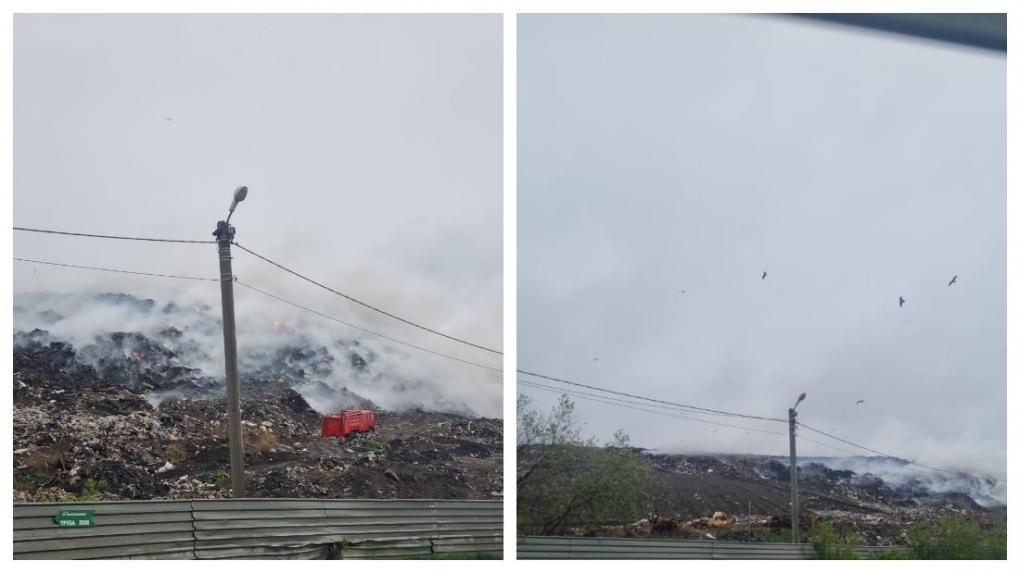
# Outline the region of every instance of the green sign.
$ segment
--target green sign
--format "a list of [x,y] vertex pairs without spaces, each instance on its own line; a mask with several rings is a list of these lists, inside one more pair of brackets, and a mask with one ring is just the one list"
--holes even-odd
[[90,528],[95,526],[94,515],[95,510],[62,510],[52,518],[56,524],[61,527],[86,527]]

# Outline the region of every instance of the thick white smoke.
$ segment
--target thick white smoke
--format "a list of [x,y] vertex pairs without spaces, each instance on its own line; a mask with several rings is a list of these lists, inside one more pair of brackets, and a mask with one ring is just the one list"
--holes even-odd
[[[238,287],[236,306],[239,366],[243,377],[249,373],[284,370],[285,350],[294,349],[315,355],[295,367],[307,370],[319,361],[329,367],[306,373],[307,382],[294,385],[314,409],[323,413],[346,405],[347,392],[352,392],[390,411],[420,409],[500,418],[502,392],[497,373],[404,346],[263,298],[260,294]],[[15,331],[47,330],[54,339],[69,341],[79,351],[93,342],[97,336],[117,332],[140,333],[175,351],[183,366],[196,368],[212,378],[223,379],[223,343],[217,287],[211,282],[212,288],[192,290],[175,300],[134,298],[130,296],[76,292],[69,294],[31,293],[15,295]],[[392,328],[395,337],[498,369],[501,362],[481,351],[468,352],[434,340],[424,342],[405,330]],[[343,318],[355,324],[367,317],[351,313]],[[168,394],[152,395],[151,401],[158,404]],[[380,332],[384,328],[366,321],[360,323]]]
[[983,506],[1006,504],[1006,482],[992,478],[970,477],[965,475],[940,472],[908,464],[901,460],[890,458],[871,456],[852,456],[850,457],[816,457],[798,458],[798,468],[803,464],[818,463],[835,470],[846,470],[853,471],[859,479],[869,474],[877,477],[893,487],[910,487],[937,493],[964,493]]

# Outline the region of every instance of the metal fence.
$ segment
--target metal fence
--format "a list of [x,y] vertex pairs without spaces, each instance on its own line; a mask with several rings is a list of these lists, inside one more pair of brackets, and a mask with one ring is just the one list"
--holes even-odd
[[[810,544],[729,542],[706,540],[670,540],[625,538],[559,537],[523,536],[517,540],[517,559],[787,559],[814,559],[814,552]],[[893,547],[853,547],[854,551],[862,558]]]
[[[422,557],[445,553],[502,554],[502,501],[394,500],[221,499],[215,500],[143,501],[79,503],[27,503],[14,505],[14,559],[254,559],[387,558]],[[60,527],[53,518],[63,510],[94,510],[94,527]]]

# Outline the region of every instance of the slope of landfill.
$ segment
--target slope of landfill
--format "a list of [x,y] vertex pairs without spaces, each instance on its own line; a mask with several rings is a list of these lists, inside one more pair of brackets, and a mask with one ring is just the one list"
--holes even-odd
[[[172,326],[150,337],[139,332],[97,332],[89,343],[75,345],[40,328],[15,332],[13,363],[14,500],[18,501],[214,498],[230,496],[224,383],[189,365],[188,337]],[[400,498],[490,499],[502,496],[502,420],[472,416],[460,406],[448,413],[413,408],[390,412],[346,387],[327,386],[321,381],[339,354],[294,343],[277,348],[254,369],[242,369],[241,384],[246,473],[249,497]],[[342,439],[320,439],[320,415],[307,400],[325,400],[332,406],[373,408],[378,413],[376,430]],[[373,356],[344,351],[339,353],[354,371],[369,368]],[[145,304],[127,295],[103,295],[121,297],[116,304]],[[61,321],[55,313],[46,320]]]
[[[790,526],[789,462],[772,456],[725,455],[668,455],[643,452],[653,469],[647,505],[655,511],[635,523],[576,528],[574,534],[606,536],[664,536],[742,541],[777,541]],[[987,523],[1005,518],[1006,507],[984,494],[996,485],[993,480],[933,475],[892,480],[872,473],[832,467],[906,466],[904,461],[886,458],[821,458],[800,461],[799,493],[803,530],[808,531],[817,520],[829,520],[843,533],[857,533],[864,544],[893,545],[906,543],[906,533],[911,526],[930,523],[945,515],[959,515]],[[982,498],[983,504],[978,503],[970,494]]]

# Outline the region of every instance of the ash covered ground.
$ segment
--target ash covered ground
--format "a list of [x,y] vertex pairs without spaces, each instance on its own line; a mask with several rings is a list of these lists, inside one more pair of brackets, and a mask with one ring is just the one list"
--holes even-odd
[[[121,294],[15,297],[14,370],[14,500],[210,498],[230,496],[223,377],[210,374],[222,345],[218,319],[208,306],[185,307]],[[490,499],[502,496],[502,420],[478,416],[469,402],[443,391],[443,383],[387,371],[387,354],[361,341],[306,336],[300,326],[274,322],[266,327],[272,344],[242,346],[240,361],[245,458],[250,497],[405,498]],[[377,410],[377,430],[341,439],[319,439],[321,412],[351,407]],[[120,331],[89,317],[110,315],[119,316]]]
[[[820,520],[830,521],[842,532],[859,534],[863,543],[875,545],[908,544],[907,533],[913,526],[932,524],[942,516],[955,515],[986,523],[1004,521],[1006,513],[1003,485],[993,479],[944,474],[914,467],[899,459],[875,457],[847,457],[839,458],[806,458],[798,460],[800,497],[805,533]],[[616,536],[671,536],[689,538],[709,538],[739,541],[777,541],[790,531],[789,460],[776,456],[663,454],[644,451],[642,455],[653,468],[647,503],[651,515],[635,522],[574,529],[573,534]],[[725,517],[710,519],[720,511]]]

